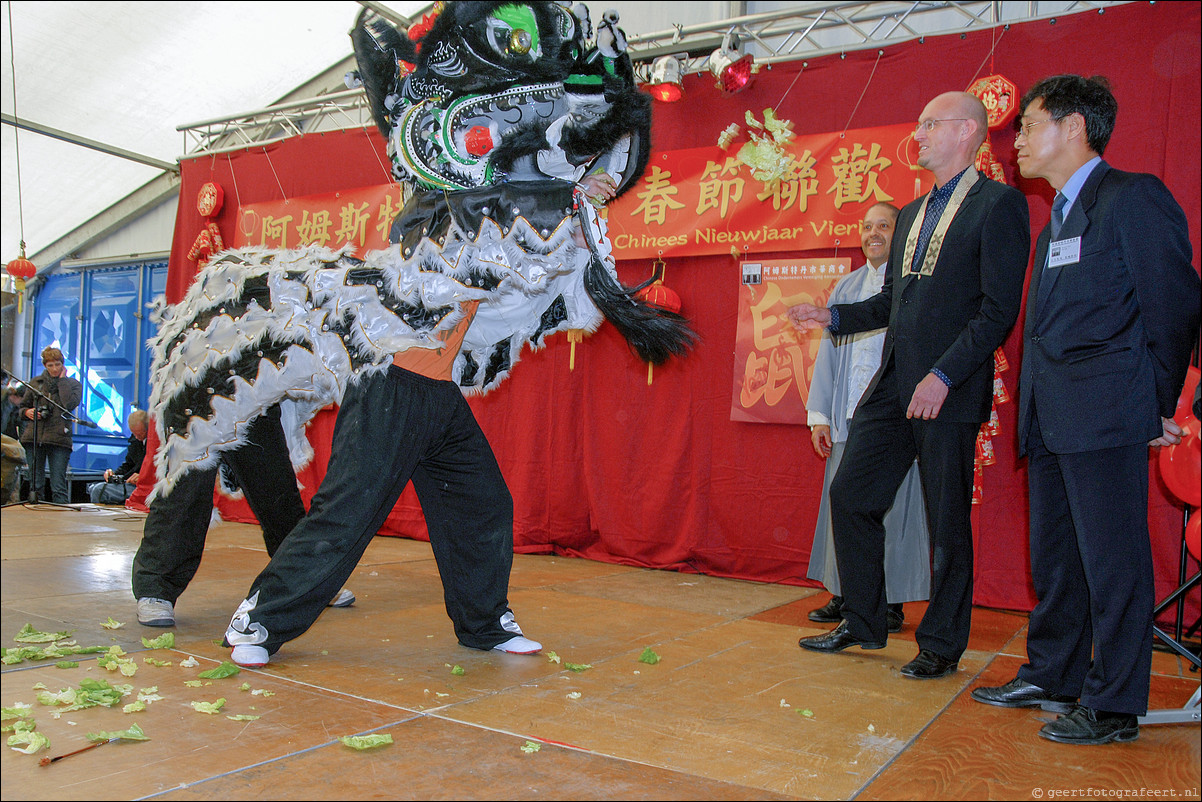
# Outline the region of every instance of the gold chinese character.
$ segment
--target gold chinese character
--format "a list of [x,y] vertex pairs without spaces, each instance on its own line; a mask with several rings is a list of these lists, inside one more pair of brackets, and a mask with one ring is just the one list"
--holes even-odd
[[331,224],[330,213],[326,210],[315,211],[311,218],[309,213],[306,209],[302,214],[302,220],[297,226],[297,232],[301,245],[318,244],[325,246],[331,237],[329,230]]
[[660,225],[665,224],[667,209],[684,209],[684,205],[673,198],[679,191],[670,181],[672,174],[657,167],[652,167],[651,174],[642,177],[646,188],[635,194],[641,201],[640,205],[634,210],[634,214],[642,213],[644,225],[654,223]]
[[361,246],[365,244],[366,236],[366,227],[370,217],[367,213],[368,201],[357,207],[351,203],[343,206],[340,212],[340,226],[334,234],[338,242],[351,242]]
[[791,209],[796,203],[798,211],[805,213],[808,209],[808,199],[817,192],[818,179],[815,169],[816,160],[812,155],[808,148],[801,156],[789,155],[788,165],[782,177],[762,183],[763,189],[756,197],[760,202],[771,198],[774,210],[779,211]]
[[[699,184],[700,195],[696,211],[699,215],[712,208],[718,208],[720,217],[725,219],[728,213],[730,204],[741,200],[745,181],[738,174],[741,162],[732,157],[728,157],[723,165],[719,165],[712,161],[708,162]],[[733,174],[734,178],[722,179],[723,175]]]
[[261,246],[274,246],[282,248],[288,248],[288,229],[293,217],[290,215],[279,218],[268,216],[263,217],[262,239]]
[[878,172],[891,166],[892,161],[880,155],[880,145],[872,142],[870,151],[866,151],[859,143],[855,143],[851,152],[844,146],[831,160],[834,166],[835,182],[826,194],[836,193],[834,204],[838,209],[848,202],[862,203],[871,196],[875,198],[875,202],[890,201],[894,199],[878,186]]

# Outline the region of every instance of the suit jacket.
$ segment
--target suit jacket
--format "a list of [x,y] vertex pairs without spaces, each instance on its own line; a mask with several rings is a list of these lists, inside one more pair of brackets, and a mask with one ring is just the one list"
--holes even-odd
[[[1016,322],[1030,250],[1029,214],[1025,196],[1016,189],[981,176],[968,193],[949,228],[932,276],[902,275],[906,238],[922,206],[922,197],[904,207],[898,217],[885,284],[880,294],[857,304],[831,306],[839,311],[838,335],[888,326],[882,357],[883,367],[893,357],[901,400],[907,405],[915,387],[935,367],[951,380],[950,390],[938,416],[939,421],[981,423],[989,419],[992,403],[994,368],[992,356]],[[881,369],[863,396],[868,399],[883,373]]]
[[1073,453],[1149,442],[1162,434],[1161,417],[1173,417],[1199,324],[1200,280],[1191,264],[1192,252],[1185,215],[1164,184],[1155,176],[1116,170],[1101,161],[1087,179],[1062,226],[1058,241],[1080,237],[1079,262],[1045,269],[1051,231],[1046,227],[1038,238],[1026,313],[1019,405],[1020,454],[1026,453],[1028,433],[1035,410],[1044,444],[1054,453]]

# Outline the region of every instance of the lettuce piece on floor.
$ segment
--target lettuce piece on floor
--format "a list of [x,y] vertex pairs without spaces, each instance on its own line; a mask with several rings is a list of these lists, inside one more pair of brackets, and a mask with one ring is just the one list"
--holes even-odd
[[75,661],[60,661],[55,663],[55,667],[59,669],[67,669],[79,667],[79,663]]
[[23,643],[49,643],[66,639],[71,635],[73,631],[66,631],[54,633],[43,632],[35,629],[27,622],[14,638],[15,641]]
[[579,664],[564,661],[562,665],[566,669],[578,673],[588,670],[592,668],[592,664]]
[[42,749],[48,749],[51,745],[49,739],[42,733],[32,730],[17,731],[7,739],[7,745],[17,751],[26,754],[33,754]]
[[343,744],[353,749],[359,750],[363,750],[375,748],[393,743],[393,737],[389,734],[371,734],[362,736],[345,736],[338,738]]
[[223,708],[226,702],[226,698],[220,698],[213,702],[193,701],[189,704],[198,712],[209,714],[216,714]]
[[198,673],[198,677],[209,679],[218,679],[225,678],[239,674],[241,669],[235,664],[229,661],[223,661],[219,666],[213,669]]
[[657,664],[660,660],[660,656],[649,647],[645,647],[642,653],[638,659],[639,662],[651,665]]
[[541,745],[535,742],[527,740],[520,748],[525,753],[534,753],[540,751]]
[[258,715],[240,714],[235,715],[227,715],[226,718],[235,721],[254,721],[262,717]]
[[99,625],[106,629],[115,630],[124,626],[124,623],[115,621],[110,615],[107,620]]
[[92,742],[103,741],[109,741],[114,739],[144,741],[150,740],[139,725],[134,724],[126,730],[119,731],[88,733],[86,737]]
[[151,639],[142,636],[141,641],[146,648],[159,649],[169,649],[174,647],[175,643],[175,633],[168,631],[159,636]]

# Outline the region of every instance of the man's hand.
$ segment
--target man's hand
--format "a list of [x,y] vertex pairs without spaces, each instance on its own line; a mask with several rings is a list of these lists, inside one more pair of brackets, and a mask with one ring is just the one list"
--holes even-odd
[[125,481],[126,484],[134,485],[136,486],[138,484],[139,474],[135,473],[127,477]]
[[906,413],[907,418],[918,418],[929,420],[936,418],[949,392],[948,386],[933,373],[928,373],[916,387]]
[[801,331],[823,328],[829,325],[831,320],[830,310],[824,307],[820,307],[807,303],[802,303],[788,309],[787,316],[794,327]]
[[811,436],[812,444],[816,454],[823,459],[827,459],[831,453],[832,441],[830,433],[830,426],[818,424],[811,427]]
[[1174,419],[1162,417],[1162,436],[1149,442],[1149,446],[1154,447],[1168,446],[1177,444],[1181,442],[1184,430]]
[[106,482],[110,481],[113,476],[113,471],[110,469],[106,469],[104,472],[103,477]]
[[587,199],[596,206],[603,206],[615,197],[617,188],[616,183],[612,177],[602,172],[586,176],[579,184]]

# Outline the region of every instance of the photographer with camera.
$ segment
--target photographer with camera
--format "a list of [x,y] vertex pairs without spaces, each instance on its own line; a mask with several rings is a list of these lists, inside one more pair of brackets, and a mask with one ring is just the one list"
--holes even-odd
[[149,417],[145,410],[135,410],[128,416],[127,423],[131,434],[128,440],[128,447],[125,459],[116,469],[109,469],[104,472],[104,481],[89,484],[87,489],[90,500],[93,504],[123,505],[136,487],[139,479],[139,472],[146,454],[146,445]]
[[82,398],[82,387],[80,382],[67,376],[63,354],[57,347],[47,347],[42,352],[43,373],[33,378],[21,401],[21,416],[24,424],[20,439],[33,463],[31,481],[32,486],[40,495],[44,474],[44,467],[48,462],[52,499],[55,504],[70,504],[70,497],[66,474],[72,448],[71,420],[66,416],[78,406]]

